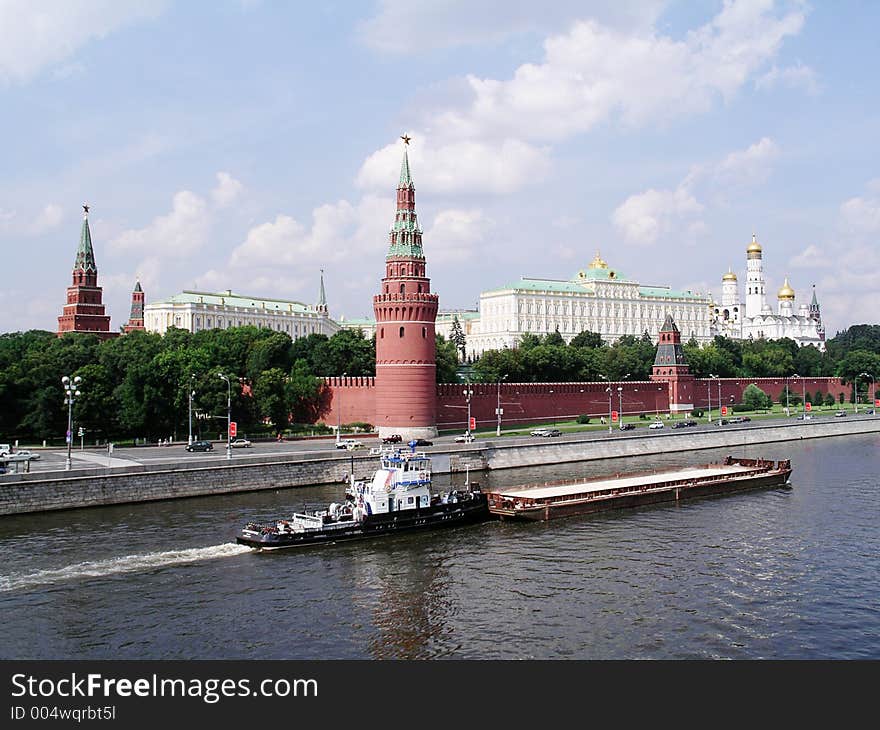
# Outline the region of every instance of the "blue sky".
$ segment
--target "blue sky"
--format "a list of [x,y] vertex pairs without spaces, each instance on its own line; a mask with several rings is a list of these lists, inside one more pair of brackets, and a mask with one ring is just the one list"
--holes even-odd
[[84,201],[92,206],[90,221],[99,273],[114,330],[127,319],[131,289],[139,276],[149,302],[191,288],[315,302],[322,267],[332,316],[368,317],[382,271],[401,152],[400,135],[407,132],[429,273],[444,309],[475,306],[480,292],[522,277],[568,278],[601,250],[603,258],[637,282],[720,293],[720,278],[730,265],[744,281],[745,249],[754,231],[764,247],[768,291],[775,292],[787,274],[801,301],[815,282],[829,334],[855,323],[879,321],[880,107],[876,78],[880,3],[866,2],[685,1],[512,3],[490,0],[340,2],[53,0],[0,0],[0,238],[6,275],[0,291],[0,331],[55,329],[75,255]]

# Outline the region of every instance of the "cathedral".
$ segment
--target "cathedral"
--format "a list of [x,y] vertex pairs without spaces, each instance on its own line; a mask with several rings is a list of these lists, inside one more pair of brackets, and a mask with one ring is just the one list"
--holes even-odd
[[789,338],[801,345],[814,345],[820,350],[825,350],[825,332],[814,288],[811,303],[795,306],[795,293],[787,277],[777,294],[777,311],[773,312],[767,301],[763,265],[763,251],[754,234],[746,251],[747,257],[745,303],[739,291],[737,275],[730,270],[722,276],[722,291],[721,302],[712,304],[712,334],[725,336],[734,339],[772,339]]

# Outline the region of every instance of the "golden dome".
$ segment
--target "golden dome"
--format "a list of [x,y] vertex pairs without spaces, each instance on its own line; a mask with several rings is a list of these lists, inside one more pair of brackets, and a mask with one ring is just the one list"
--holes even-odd
[[762,253],[762,249],[761,245],[757,242],[756,235],[757,234],[753,234],[752,241],[747,248],[747,254]]
[[783,285],[779,290],[777,295],[779,300],[795,300],[795,292],[790,285],[787,276]]
[[735,273],[729,268],[728,272],[722,276],[722,281],[737,281],[737,277]]
[[598,249],[596,255],[593,261],[589,265],[589,269],[607,269],[608,265],[601,257]]

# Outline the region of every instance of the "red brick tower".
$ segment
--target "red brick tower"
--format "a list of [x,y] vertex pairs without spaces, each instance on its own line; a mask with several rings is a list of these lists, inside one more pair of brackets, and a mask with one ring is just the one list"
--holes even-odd
[[67,302],[63,308],[63,313],[58,318],[58,336],[71,331],[95,334],[103,339],[107,339],[118,336],[119,332],[110,332],[110,316],[105,314],[105,307],[102,302],[102,288],[97,285],[98,274],[93,251],[88,220],[89,206],[83,205],[84,213],[80,240],[72,275],[72,285],[67,288]]
[[[431,438],[437,435],[436,409],[435,323],[438,307],[438,295],[430,292],[430,281],[426,276],[426,262],[422,247],[422,235],[415,210],[415,190],[410,173],[407,150],[405,146],[397,195],[397,210],[390,236],[390,242],[381,292],[373,298],[376,327],[376,375],[375,379],[376,419],[380,437],[396,433],[402,434],[404,441],[414,438]],[[409,137],[403,136],[405,145],[409,143]]]
[[659,338],[655,362],[652,369],[651,381],[667,381],[669,392],[669,407],[671,412],[689,411],[693,409],[694,384],[695,377],[689,372],[689,368],[684,358],[680,332],[670,315],[666,315],[664,324],[659,333]]
[[135,330],[144,330],[144,293],[138,280],[132,293],[132,300],[129,320],[123,327],[123,332],[128,333]]

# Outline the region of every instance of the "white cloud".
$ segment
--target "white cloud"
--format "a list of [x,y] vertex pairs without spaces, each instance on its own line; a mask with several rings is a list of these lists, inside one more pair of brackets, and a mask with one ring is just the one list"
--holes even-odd
[[40,235],[53,229],[59,225],[63,218],[63,209],[58,204],[47,204],[27,229],[33,235]]
[[848,230],[855,233],[875,233],[880,232],[880,179],[875,179],[868,183],[868,192],[865,196],[855,197],[844,202],[840,208],[843,226]]
[[119,251],[138,251],[144,254],[150,253],[175,258],[184,258],[196,252],[206,243],[210,222],[207,206],[203,198],[188,190],[184,190],[173,195],[172,210],[166,215],[157,217],[146,228],[127,230],[110,242],[110,248]]
[[74,2],[67,0],[1,0],[0,5],[0,81],[23,83],[35,76],[43,69],[62,62],[92,40],[103,38],[125,26],[159,16],[167,5],[166,0],[81,0]]
[[[465,193],[470,192],[509,193],[531,183],[539,182],[549,170],[548,148],[539,148],[517,139],[441,141],[427,132],[411,132],[413,142],[408,151],[413,177],[420,191],[431,193]],[[366,159],[359,172],[356,182],[360,187],[375,190],[385,190],[396,180],[401,162],[400,142],[394,142],[375,152]]]
[[439,118],[444,135],[468,138],[519,138],[548,141],[588,131],[616,114],[626,126],[642,126],[708,110],[718,98],[728,100],[776,54],[784,39],[801,31],[805,16],[798,10],[777,17],[770,0],[747,2],[726,2],[721,12],[707,24],[686,34],[680,41],[657,33],[653,28],[624,33],[592,21],[577,21],[569,32],[546,39],[544,63],[521,65],[509,81],[468,77],[474,100],[468,108],[448,111]]
[[216,175],[218,184],[211,192],[211,196],[216,206],[221,208],[229,205],[237,199],[242,192],[244,188],[243,184],[234,178],[227,172],[220,171]]
[[814,244],[810,244],[800,253],[793,257],[790,261],[790,265],[795,268],[820,268],[828,262],[826,256],[820,248]]
[[425,242],[426,254],[432,263],[439,264],[464,261],[473,258],[478,245],[485,240],[486,233],[495,224],[480,210],[447,209],[440,212],[435,216],[432,227],[425,234]]
[[696,197],[723,200],[732,189],[764,182],[772,171],[771,163],[779,154],[779,147],[769,138],[765,137],[743,150],[731,152],[720,163],[695,165],[674,189],[650,189],[629,197],[612,213],[612,222],[628,242],[640,245],[651,245],[661,237],[677,230],[682,226],[687,239],[693,240],[705,236],[709,229],[704,220],[695,218],[706,206]]
[[507,0],[449,0],[439,3],[434,0],[381,0],[376,14],[361,24],[359,34],[368,45],[384,52],[399,53],[423,52],[427,49],[471,45],[485,45],[500,42],[514,35],[531,32],[547,34],[578,18],[591,17],[611,27],[650,26],[667,3],[663,0],[618,0],[614,3],[579,0],[558,0],[550,4],[528,3],[512,3]]
[[758,78],[755,83],[756,89],[768,91],[780,86],[802,90],[811,95],[816,95],[821,91],[814,69],[799,62],[795,65],[786,67],[781,69],[774,65],[771,70]]

